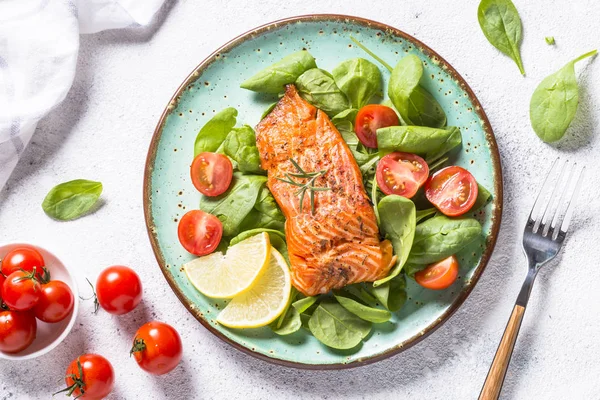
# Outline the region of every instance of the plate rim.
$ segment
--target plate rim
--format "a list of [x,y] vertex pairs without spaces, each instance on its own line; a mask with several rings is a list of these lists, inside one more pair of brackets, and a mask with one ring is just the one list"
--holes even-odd
[[[218,48],[197,65],[177,89],[162,113],[153,134],[149,147],[145,165],[143,183],[143,201],[144,215],[147,231],[154,254],[161,270],[170,287],[183,305],[207,330],[225,342],[244,353],[268,362],[288,367],[311,370],[342,370],[371,364],[398,354],[423,340],[445,323],[463,304],[477,283],[488,263],[495,247],[501,223],[503,206],[503,186],[501,160],[495,136],[488,118],[476,95],[462,76],[440,55],[422,42],[410,35],[387,24],[360,17],[340,14],[308,14],[285,18],[264,24],[239,35]],[[176,284],[167,267],[156,237],[153,231],[153,221],[151,209],[151,185],[153,168],[158,146],[167,116],[175,109],[179,97],[189,84],[197,79],[202,71],[218,58],[221,53],[225,53],[244,42],[270,30],[303,21],[317,22],[328,21],[344,21],[375,28],[412,42],[424,53],[431,58],[435,57],[448,73],[468,95],[474,106],[474,110],[483,123],[482,127],[491,151],[495,194],[492,202],[494,206],[491,218],[491,232],[478,267],[474,271],[470,280],[442,315],[420,332],[381,353],[372,356],[360,358],[348,363],[312,364],[298,362],[271,357],[251,349],[229,338],[214,327],[200,315],[199,311],[189,302]]]

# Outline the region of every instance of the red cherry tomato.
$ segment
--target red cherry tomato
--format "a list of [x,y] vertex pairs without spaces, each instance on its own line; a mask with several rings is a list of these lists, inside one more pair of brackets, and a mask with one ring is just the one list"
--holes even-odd
[[7,353],[17,353],[27,348],[35,339],[37,331],[37,325],[35,317],[30,311],[22,312],[11,310],[9,311],[0,311],[0,351]]
[[131,352],[139,366],[144,370],[155,375],[162,375],[167,373],[174,369],[179,363],[182,357],[182,344],[181,339],[177,331],[170,325],[157,321],[152,321],[142,326],[137,332],[135,336]]
[[27,246],[28,247],[20,247],[13,250],[7,254],[1,262],[1,271],[6,277],[14,272],[21,270],[28,272],[32,272],[34,267],[36,268],[36,272],[41,276],[43,272],[42,266],[43,268],[45,266],[45,262],[42,256],[35,248]]
[[24,311],[33,308],[37,303],[40,297],[41,291],[41,286],[37,279],[33,277],[33,272],[17,271],[8,276],[2,286],[2,298],[4,302],[10,309],[18,311]]
[[223,193],[229,188],[233,175],[233,167],[229,158],[222,154],[208,152],[204,152],[196,156],[191,166],[191,176],[192,182],[198,191],[207,196],[217,196]]
[[421,186],[426,182],[429,172],[429,168],[426,162],[420,157],[414,154],[398,152],[394,152],[385,156],[379,161],[376,172],[376,177],[378,185],[383,192],[388,195],[394,194],[409,198],[413,197]]
[[65,319],[72,311],[74,304],[74,296],[71,290],[67,284],[61,281],[56,280],[42,285],[41,292],[39,300],[33,310],[35,315],[38,319],[48,323],[56,323]]
[[355,121],[354,128],[358,138],[364,146],[371,148],[377,148],[377,137],[376,133],[377,129],[390,126],[397,126],[401,124],[395,111],[391,108],[383,105],[372,104],[362,107],[358,112]]
[[181,219],[178,226],[178,234],[179,240],[183,247],[189,252],[195,255],[200,256],[206,255],[211,253],[216,249],[220,242],[223,232],[223,227],[221,221],[213,215],[199,210],[193,210],[186,213]]
[[110,394],[114,386],[114,371],[110,362],[105,358],[96,354],[85,354],[72,361],[66,371],[65,380],[67,388],[60,392],[71,392],[72,397],[84,400],[99,400],[103,399]]
[[478,186],[476,180],[470,172],[458,166],[451,166],[442,169],[432,175],[426,184],[425,194],[428,200],[445,215],[450,216],[459,216],[467,212],[472,207],[476,200],[478,195]]
[[142,283],[137,273],[130,268],[125,266],[111,266],[102,271],[98,277],[96,286],[97,298],[100,305],[104,310],[112,314],[119,315],[125,314],[135,309],[142,299]]
[[453,254],[452,256],[432,264],[428,265],[425,269],[420,271],[415,274],[415,279],[418,284],[428,289],[437,290],[446,289],[454,283],[458,275],[459,269],[458,260]]
[[6,279],[6,277],[0,273],[0,306],[1,306],[3,302],[2,299],[2,288],[4,283]]

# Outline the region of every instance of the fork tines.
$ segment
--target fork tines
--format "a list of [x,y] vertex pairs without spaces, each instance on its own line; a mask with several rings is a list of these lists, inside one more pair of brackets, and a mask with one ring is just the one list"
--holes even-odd
[[538,234],[545,237],[550,234],[551,240],[563,241],[572,218],[574,207],[574,200],[581,185],[583,174],[585,167],[557,158],[554,163],[543,184],[534,204],[525,229],[530,229],[534,234]]

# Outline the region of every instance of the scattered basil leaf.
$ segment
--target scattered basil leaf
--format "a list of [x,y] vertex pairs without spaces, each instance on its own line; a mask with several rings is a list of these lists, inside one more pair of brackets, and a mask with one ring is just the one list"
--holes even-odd
[[553,36],[549,36],[551,37],[545,37],[545,40],[548,45],[553,45],[555,44],[555,40]]
[[406,285],[406,280],[404,275],[400,275],[386,283],[383,284],[376,287],[372,286],[370,291],[377,300],[387,309],[392,312],[396,312],[400,310],[407,300]]
[[308,321],[309,328],[311,332],[319,341],[328,346],[337,349],[350,349],[355,347],[370,333],[371,327],[371,323],[363,320],[350,312],[332,299],[323,299]]
[[569,62],[565,66],[555,73],[547,77],[538,85],[533,94],[530,103],[530,118],[532,126],[536,134],[545,142],[554,142],[562,138],[573,119],[577,110],[579,98],[577,82],[574,67],[575,63],[584,59],[595,55],[598,51],[594,50],[583,55]]
[[349,108],[350,104],[346,96],[337,86],[332,76],[322,69],[314,68],[303,73],[296,81],[296,87],[300,96],[313,105],[326,113],[331,117]]
[[237,163],[237,167],[240,171],[245,173],[266,174],[266,172],[261,167],[260,156],[256,144],[256,136],[254,131],[249,125],[245,125],[240,128],[233,128],[223,143],[223,152]]
[[495,47],[503,53],[511,58],[517,65],[522,75],[525,75],[519,48],[522,37],[522,29],[521,20],[517,10],[511,0],[482,0],[479,5],[478,10],[478,20],[481,28],[488,41]]
[[235,125],[238,113],[236,109],[229,107],[217,113],[201,128],[195,140],[194,153],[194,157],[203,152],[216,152],[222,144]]
[[262,114],[260,119],[262,120],[263,119],[269,114],[270,114],[273,109],[275,108],[278,103],[279,102],[274,102],[269,105]]
[[437,213],[438,210],[435,208],[428,208],[430,209],[421,210],[417,210],[416,213],[416,222],[417,224],[423,220]]
[[52,218],[63,221],[73,220],[83,215],[89,211],[97,201],[102,193],[103,187],[102,183],[81,179],[62,183],[52,188],[43,200],[42,207],[45,213]]
[[381,92],[382,80],[381,74],[377,66],[365,59],[361,58],[353,58],[342,62],[332,70],[332,75],[339,89],[344,93],[350,101],[352,108],[359,109],[368,103],[369,101],[376,93]]
[[393,126],[391,127],[381,128],[377,130],[377,139],[380,153],[383,155],[395,151],[407,152],[425,156],[427,162],[432,163],[440,158],[445,154],[462,143],[462,137],[459,127],[434,128],[417,126]]
[[309,308],[315,304],[318,299],[316,296],[311,296],[309,297],[305,297],[296,301],[292,303],[292,306],[301,314],[308,310]]
[[282,336],[291,334],[297,331],[301,328],[302,324],[300,315],[296,309],[291,307],[286,311],[279,327],[276,326],[278,320],[271,324],[271,330],[278,335]]
[[309,69],[316,68],[316,63],[314,58],[307,50],[303,50],[290,54],[279,61],[260,71],[250,78],[243,82],[239,87],[257,92],[277,94],[284,91],[284,86],[288,84],[293,83],[297,80],[299,76]]
[[343,296],[335,295],[336,300],[338,301],[340,305],[350,312],[358,317],[363,320],[375,323],[383,323],[389,321],[391,317],[391,313],[389,311],[371,307],[362,304],[352,299]]
[[491,193],[483,186],[480,184],[478,184],[478,195],[476,200],[474,204],[471,209],[471,211],[477,211],[484,207],[488,204],[492,197]]

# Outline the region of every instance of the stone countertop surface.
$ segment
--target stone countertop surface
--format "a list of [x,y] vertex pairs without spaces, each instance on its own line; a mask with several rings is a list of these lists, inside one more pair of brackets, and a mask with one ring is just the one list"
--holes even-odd
[[[33,139],[5,189],[0,192],[0,242],[23,241],[37,243],[65,256],[76,271],[81,291],[87,293],[85,277],[95,278],[102,268],[116,264],[130,265],[138,271],[145,285],[143,304],[125,318],[101,312],[94,317],[91,302],[83,302],[74,330],[56,350],[36,360],[21,362],[0,361],[0,399],[47,399],[62,386],[60,381],[69,362],[84,352],[98,352],[113,361],[118,380],[110,399],[236,399],[296,398],[317,399],[355,398],[382,399],[476,399],[527,270],[520,245],[522,228],[542,178],[553,160],[560,155],[586,164],[588,169],[572,231],[560,260],[542,269],[535,285],[502,393],[502,399],[600,399],[600,313],[598,220],[600,176],[594,170],[599,164],[600,60],[587,60],[576,65],[580,90],[580,106],[565,139],[555,146],[542,143],[531,129],[528,113],[530,96],[539,81],[575,57],[599,46],[600,2],[590,0],[570,1],[514,0],[522,18],[524,37],[521,50],[527,77],[522,77],[514,63],[486,42],[477,22],[478,1],[454,2],[411,0],[334,1],[324,0],[314,3],[277,0],[247,1],[181,0],[166,3],[152,27],[82,36],[76,79],[65,101],[40,123]],[[147,151],[156,123],[173,92],[195,66],[221,44],[255,27],[277,19],[311,13],[337,13],[360,16],[390,24],[426,43],[455,67],[476,93],[493,125],[502,159],[504,182],[504,208],[503,221],[495,252],[475,289],[456,314],[427,339],[396,356],[373,365],[342,371],[309,371],[290,369],[263,362],[234,349],[204,329],[184,308],[163,278],[148,241],[142,207],[142,178]],[[152,318],[174,324],[185,337],[184,361],[169,375],[157,378],[143,373],[127,355],[135,329]],[[45,216],[40,205],[49,189],[60,182],[83,177],[104,182],[103,205],[93,214],[69,223],[56,222]],[[546,45],[544,36],[555,36],[556,46]]]

